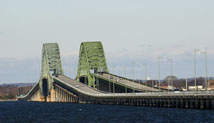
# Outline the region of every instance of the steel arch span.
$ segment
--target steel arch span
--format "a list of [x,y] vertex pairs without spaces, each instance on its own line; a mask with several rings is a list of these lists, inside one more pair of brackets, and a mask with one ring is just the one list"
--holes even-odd
[[102,44],[100,41],[96,41],[94,42],[82,42],[80,47],[79,56],[79,62],[78,67],[77,78],[76,76],[77,81],[84,83],[91,87],[95,87],[95,78],[93,73],[109,73],[104,52],[104,49]]
[[42,66],[41,75],[39,83],[40,92],[41,96],[43,96],[45,98],[48,96],[50,96],[50,92],[53,87],[53,80],[52,75],[64,75],[61,61],[60,57],[60,53],[58,44],[56,43],[45,43],[44,45],[43,43],[42,58]]

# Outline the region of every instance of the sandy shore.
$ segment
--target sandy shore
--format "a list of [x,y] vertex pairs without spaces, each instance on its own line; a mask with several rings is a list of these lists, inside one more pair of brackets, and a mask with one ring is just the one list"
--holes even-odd
[[0,102],[5,101],[17,101],[17,99],[13,99],[3,100],[0,99]]

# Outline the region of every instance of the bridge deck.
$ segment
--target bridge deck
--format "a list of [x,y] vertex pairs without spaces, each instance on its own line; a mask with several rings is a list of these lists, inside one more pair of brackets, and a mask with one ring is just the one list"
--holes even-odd
[[64,102],[84,103],[99,104],[110,104],[125,105],[148,106],[163,107],[167,107],[174,108],[172,107],[181,108],[185,108],[208,109],[214,109],[214,93],[213,91],[193,92],[159,92],[133,93],[103,93],[91,88],[84,84],[76,81],[65,76],[59,75],[58,77],[54,76],[52,76],[54,81],[55,91],[53,91],[57,96],[51,96],[45,99],[46,100],[40,100],[43,98],[40,98],[39,93],[39,89],[38,82],[34,87],[26,96],[22,97],[21,97],[17,100],[39,101]]
[[[72,88],[73,88],[79,92],[80,92],[89,96],[95,97],[106,98],[136,98],[153,97],[166,97],[170,98],[177,97],[201,96],[214,96],[214,91],[200,91],[194,92],[196,91],[180,92],[160,92],[156,91],[154,92],[136,93],[104,93],[94,89],[94,88],[89,87],[86,85],[80,82],[78,82],[75,80],[71,79],[68,77],[61,75],[57,76],[59,77],[55,77],[53,76],[54,79],[59,81],[61,83],[65,83],[67,87],[68,86]],[[135,83],[135,84],[139,85],[136,83]]]
[[77,82],[77,81],[70,78],[62,75],[58,75],[58,77],[53,76],[53,78],[61,82],[63,82],[68,86],[70,86],[75,89],[79,91],[86,92],[92,94],[98,94],[102,93],[98,91],[92,88],[91,88],[84,84],[80,82]]
[[102,74],[95,74],[96,77],[107,80],[108,81],[110,81],[116,84],[129,88],[140,91],[159,91],[158,89],[154,88],[141,84],[137,83],[127,79],[120,77],[119,77],[115,75],[104,73]]

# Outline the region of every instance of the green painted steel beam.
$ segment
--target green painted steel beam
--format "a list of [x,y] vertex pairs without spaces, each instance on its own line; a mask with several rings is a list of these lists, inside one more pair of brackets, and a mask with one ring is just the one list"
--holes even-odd
[[93,72],[96,73],[102,72],[109,73],[109,71],[107,65],[105,56],[103,47],[101,42],[99,41],[97,41],[93,42],[82,42],[80,47],[79,56],[79,60],[77,76],[76,78],[78,82],[82,78],[87,78],[88,86],[92,87],[96,87],[95,82],[95,78],[93,74]]
[[50,91],[53,86],[53,80],[51,76],[52,74],[59,75],[64,75],[61,62],[60,55],[59,47],[57,43],[45,43],[44,45],[43,43],[42,58],[42,68],[40,80],[39,82],[40,92],[41,95],[44,96],[43,89],[43,80],[46,79],[48,84],[48,94],[50,94]]

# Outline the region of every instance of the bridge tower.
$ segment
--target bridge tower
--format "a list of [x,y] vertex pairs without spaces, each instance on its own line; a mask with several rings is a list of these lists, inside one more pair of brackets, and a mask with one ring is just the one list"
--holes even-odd
[[84,83],[91,87],[96,87],[95,81],[95,77],[94,77],[93,73],[109,73],[109,71],[107,65],[105,56],[103,47],[101,42],[99,41],[95,41],[97,42],[82,42],[80,47],[79,56],[79,62],[78,67],[77,78],[76,76],[77,81]]
[[60,55],[59,47],[57,43],[45,43],[44,45],[43,43],[42,58],[42,66],[41,75],[39,83],[39,87],[40,93],[41,101],[48,101],[52,98],[50,97],[55,95],[51,95],[51,94],[54,89],[53,84],[53,80],[52,75],[64,75],[61,62]]

